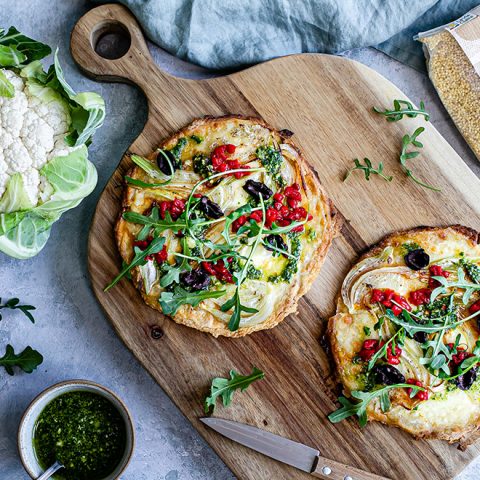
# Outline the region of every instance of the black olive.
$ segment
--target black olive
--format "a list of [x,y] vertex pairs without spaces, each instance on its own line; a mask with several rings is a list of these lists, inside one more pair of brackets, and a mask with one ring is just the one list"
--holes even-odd
[[464,390],[469,390],[475,381],[477,377],[477,371],[476,367],[474,367],[462,375],[456,378],[455,382],[459,389]]
[[284,138],[289,138],[293,136],[294,134],[295,133],[287,129],[283,129],[279,131],[279,134]]
[[372,368],[371,373],[374,376],[375,382],[379,384],[390,385],[401,383],[405,383],[405,377],[401,372],[391,365],[385,364],[380,364],[382,365],[377,365]]
[[[278,249],[280,249],[288,252],[288,248],[286,244],[281,236],[277,234],[271,234],[266,237],[265,238],[264,243],[265,241],[265,248],[270,251],[276,251],[271,248],[267,245],[270,245]],[[278,253],[280,252],[275,252]]]
[[212,219],[216,219],[220,218],[224,216],[224,214],[219,205],[209,200],[206,196],[202,196],[198,204],[199,210],[204,213],[207,217]]
[[199,268],[192,270],[188,272],[184,272],[180,274],[180,281],[184,286],[188,287],[192,290],[206,290],[210,284],[210,276],[203,270]]
[[404,259],[407,266],[411,269],[417,271],[422,269],[428,266],[430,261],[429,255],[421,248],[410,251],[404,258]]
[[[162,173],[169,176],[173,175],[173,174],[177,167],[177,161],[175,157],[171,151],[167,150],[160,150],[157,155],[157,164]],[[168,157],[170,164],[168,162],[164,156]],[[173,172],[171,171],[173,167]]]
[[260,194],[264,200],[268,200],[273,194],[272,190],[263,183],[252,180],[247,180],[243,188],[243,189],[253,197],[258,200],[260,199]]
[[418,331],[420,332],[416,332],[413,336],[414,340],[422,344],[426,342],[428,338],[428,334],[425,332],[424,332]]

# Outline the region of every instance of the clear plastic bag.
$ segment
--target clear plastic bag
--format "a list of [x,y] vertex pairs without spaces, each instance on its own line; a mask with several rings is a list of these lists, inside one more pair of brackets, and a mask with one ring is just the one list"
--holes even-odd
[[422,43],[426,58],[429,76],[441,100],[457,127],[476,155],[480,159],[480,29],[480,7],[476,7],[455,22],[426,32],[420,33],[414,38]]

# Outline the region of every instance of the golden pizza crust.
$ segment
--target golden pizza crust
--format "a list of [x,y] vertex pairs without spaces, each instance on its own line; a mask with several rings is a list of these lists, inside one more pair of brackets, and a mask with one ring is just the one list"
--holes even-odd
[[[379,401],[372,401],[367,409],[368,419],[381,422],[387,425],[398,427],[419,438],[439,439],[446,440],[451,443],[463,440],[480,427],[480,393],[455,389],[437,397],[431,392],[428,400],[422,402],[410,398],[404,389],[391,390],[390,399],[393,407],[386,414],[381,410]],[[359,259],[356,265],[369,258],[379,257],[386,248],[394,247],[392,266],[397,265],[397,254],[401,246],[408,242],[415,242],[425,249],[430,256],[432,265],[443,257],[457,254],[462,251],[469,257],[480,257],[479,233],[473,229],[459,225],[445,227],[422,227],[394,233],[387,236],[374,246]],[[360,305],[358,311],[351,312],[340,294],[337,303],[337,314],[329,319],[327,330],[338,377],[343,384],[345,393],[349,396],[351,391],[359,389],[362,366],[353,362],[354,354],[360,350],[365,336],[363,330],[365,317]],[[476,319],[461,326],[462,332],[471,338],[473,343],[480,337]]]
[[[254,140],[272,140],[275,144],[284,146],[288,151],[283,154],[295,159],[293,163],[294,181],[300,184],[303,196],[309,205],[315,205],[308,212],[313,215],[312,226],[321,233],[314,240],[309,241],[308,254],[304,253],[299,262],[299,272],[288,286],[288,294],[282,296],[281,301],[277,302],[271,314],[261,323],[242,326],[236,331],[229,331],[227,323],[201,307],[204,302],[195,308],[190,305],[182,305],[172,318],[176,322],[216,336],[241,337],[255,331],[273,328],[288,315],[296,311],[300,297],[307,292],[319,272],[329,247],[338,230],[338,223],[335,208],[324,192],[315,173],[288,137],[292,132],[278,132],[259,119],[237,115],[230,115],[223,117],[206,117],[196,120],[160,144],[159,148],[172,148],[180,138],[195,135],[207,138],[215,132],[221,132],[226,129],[231,132],[238,128],[241,133],[247,131],[262,138]],[[120,254],[125,262],[130,262],[133,257],[133,241],[138,230],[136,226],[126,221],[120,216],[115,229],[115,234]],[[123,212],[133,209],[140,213],[149,209],[153,200],[146,191],[141,192],[136,188],[126,185],[123,200]],[[148,295],[145,291],[139,269],[135,268],[132,274],[132,281],[140,291],[145,302],[154,309],[162,311],[158,299],[158,295]],[[145,174],[139,167],[133,167],[126,175],[146,181]],[[261,144],[256,142],[252,147],[254,151]],[[189,191],[194,185],[187,185],[185,191]],[[150,159],[155,158],[155,153],[151,153]],[[225,140],[217,144],[228,143]],[[228,297],[221,297],[226,301]]]

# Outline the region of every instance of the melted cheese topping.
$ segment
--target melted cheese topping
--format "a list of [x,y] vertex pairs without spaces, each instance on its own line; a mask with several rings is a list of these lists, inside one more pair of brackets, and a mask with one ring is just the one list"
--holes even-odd
[[[348,393],[354,390],[364,390],[366,386],[365,363],[354,361],[362,347],[365,340],[370,338],[379,339],[379,331],[374,329],[379,319],[378,307],[369,303],[372,289],[390,289],[408,299],[408,293],[428,286],[429,270],[414,271],[406,267],[404,259],[405,251],[403,244],[414,242],[426,251],[430,257],[430,265],[440,265],[450,272],[449,281],[455,280],[461,254],[478,265],[480,258],[480,248],[462,233],[453,228],[438,231],[428,230],[395,236],[374,255],[369,255],[354,266],[345,279],[336,314],[330,321],[333,350],[340,377]],[[429,399],[425,401],[410,400],[402,388],[399,393],[391,394],[392,408],[386,413],[381,411],[378,400],[372,401],[368,408],[369,417],[401,427],[417,435],[429,435],[456,438],[461,431],[473,428],[480,420],[480,396],[477,382],[470,390],[462,391],[452,384],[440,379],[421,364],[420,359],[425,355],[419,342],[406,336],[399,365],[394,365],[406,378],[420,380],[429,390]],[[479,336],[475,319],[444,333],[444,343],[454,342],[460,333],[460,343],[471,353]],[[388,340],[399,328],[386,319],[381,331],[384,339]],[[470,303],[479,298],[475,294]]]
[[[228,122],[220,121],[221,127],[216,128],[210,124],[194,128],[184,134],[188,141],[181,154],[182,169],[176,170],[170,183],[161,188],[149,189],[132,189],[129,200],[131,210],[141,213],[150,208],[153,202],[188,197],[194,185],[203,178],[193,171],[193,158],[202,153],[208,157],[218,145],[232,144],[236,146],[235,154],[230,157],[253,168],[262,166],[255,154],[257,148],[261,146],[272,146],[281,151],[284,159],[281,169],[281,174],[287,186],[295,182],[302,184],[298,167],[298,152],[289,144],[277,144],[278,137],[269,129],[254,122],[234,120]],[[302,205],[305,209],[313,211],[320,209],[320,216],[309,223],[308,231],[300,236],[301,246],[301,257],[298,263],[298,271],[290,283],[285,282],[271,283],[268,279],[282,274],[289,260],[282,256],[276,256],[259,244],[251,258],[251,265],[262,272],[261,279],[246,279],[239,289],[244,306],[258,309],[258,313],[242,313],[240,327],[261,324],[274,314],[275,310],[290,295],[294,296],[298,290],[298,280],[322,241],[328,213],[322,204],[323,199],[312,195],[302,187]],[[212,187],[204,184],[197,191],[206,196],[220,207],[226,216],[231,212],[248,203],[251,197],[243,188],[246,180],[250,179],[264,183],[275,192],[279,189],[270,175],[263,170],[238,179],[232,176],[223,178],[219,184]],[[139,269],[144,291],[149,298],[149,304],[158,303],[158,299],[163,290],[160,285],[160,276],[153,262],[149,262]],[[222,312],[219,307],[234,294],[234,285],[218,284],[208,290],[225,289],[226,293],[221,298],[202,301],[196,309],[206,311],[225,324],[229,322],[232,312]],[[175,262],[175,252],[181,251],[176,235],[165,233],[169,256],[168,260],[171,265]],[[207,232],[207,238],[216,243],[224,243],[222,235],[223,222],[219,222]],[[136,168],[132,176],[145,182],[152,182],[143,170]],[[179,137],[174,137],[161,146],[165,149],[170,149],[176,145]],[[242,248],[240,252],[247,257],[254,239],[250,239],[250,243]],[[140,226],[128,225],[134,235],[140,230]],[[201,144],[191,140],[191,134],[202,138]],[[316,237],[308,238],[307,233],[315,230]]]

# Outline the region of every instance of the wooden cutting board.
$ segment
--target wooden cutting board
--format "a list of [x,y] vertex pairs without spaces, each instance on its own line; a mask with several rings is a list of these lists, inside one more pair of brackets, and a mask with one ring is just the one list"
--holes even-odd
[[[334,312],[334,301],[344,276],[361,251],[392,231],[423,225],[442,225],[460,223],[480,230],[480,182],[432,125],[420,118],[391,123],[371,112],[372,106],[390,107],[394,98],[406,98],[400,90],[373,70],[350,60],[333,56],[311,54],[283,57],[225,77],[198,81],[175,78],[160,71],[152,61],[139,26],[128,10],[116,4],[97,7],[81,18],[72,32],[71,47],[74,59],[84,72],[97,80],[129,82],[138,85],[148,98],[149,114],[145,128],[126,153],[149,154],[160,141],[199,116],[235,113],[260,117],[276,128],[295,131],[294,139],[318,174],[345,221],[339,237],[335,240],[322,271],[310,291],[301,301],[299,310],[274,329],[239,339],[216,338],[176,324],[144,304],[138,293],[126,279],[106,295],[102,290],[119,271],[120,260],[112,234],[120,208],[123,176],[132,163],[125,155],[101,196],[90,231],[88,258],[93,290],[121,339],[237,476],[242,479],[307,479],[308,475],[274,461],[207,430],[198,420],[212,377],[227,376],[230,368],[246,374],[254,364],[265,372],[265,379],[254,384],[245,392],[236,394],[231,408],[218,407],[214,415],[254,425],[318,448],[323,456],[394,479],[448,479],[457,473],[477,455],[479,448],[473,444],[465,452],[439,441],[416,441],[401,431],[374,423],[361,430],[353,420],[332,426],[326,416],[336,408],[336,382],[327,356],[319,342],[325,329],[325,319]],[[420,156],[411,162],[418,176],[443,189],[440,194],[426,190],[407,180],[398,165],[401,137],[421,125],[427,128],[420,138],[425,145]],[[132,39],[130,49],[122,58],[108,60],[98,55],[92,47],[100,36],[107,32],[123,32]],[[396,176],[391,184],[375,177],[367,183],[359,171],[346,183],[341,182],[354,157],[383,161],[387,172]]]

